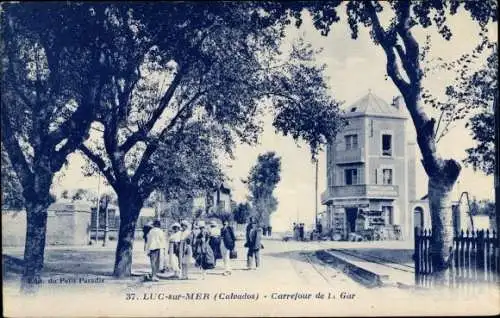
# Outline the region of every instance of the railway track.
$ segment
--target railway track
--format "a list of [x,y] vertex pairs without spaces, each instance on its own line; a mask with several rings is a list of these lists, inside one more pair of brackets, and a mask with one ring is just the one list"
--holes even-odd
[[337,249],[334,251],[341,253],[361,259],[370,262],[397,270],[409,273],[414,273],[414,267],[410,266],[410,265],[398,263],[392,260],[377,256],[366,254],[357,253],[351,250]]

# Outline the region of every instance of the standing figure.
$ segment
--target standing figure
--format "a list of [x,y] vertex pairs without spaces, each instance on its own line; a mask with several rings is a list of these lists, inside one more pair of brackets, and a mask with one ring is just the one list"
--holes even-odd
[[293,236],[294,240],[298,240],[299,238],[298,230],[298,226],[294,221],[293,226]]
[[151,277],[151,281],[159,281],[157,274],[159,270],[160,262],[160,250],[166,248],[166,244],[165,233],[161,229],[161,224],[159,220],[155,220],[152,225],[154,226],[149,231],[146,238],[146,251],[150,259],[152,272]]
[[180,260],[180,244],[181,240],[180,223],[175,223],[171,225],[172,233],[169,238],[169,247],[168,251],[169,265],[170,269],[174,272],[174,277],[180,278],[181,267]]
[[209,269],[213,269],[215,266],[215,260],[213,251],[209,244],[209,240],[210,234],[205,228],[205,222],[201,220],[198,224],[199,232],[196,236],[194,246],[196,257],[196,262],[197,266],[201,269],[202,273],[202,277],[205,278],[205,270]]
[[270,224],[268,227],[268,236],[272,236],[272,227]]
[[188,279],[189,268],[192,262],[193,256],[193,250],[192,246],[194,239],[193,234],[190,229],[190,224],[185,220],[181,221],[181,226],[182,232],[181,230],[180,253],[181,277],[181,279]]
[[234,232],[233,228],[230,226],[228,221],[224,219],[223,226],[220,232],[220,236],[222,240],[221,249],[224,265],[224,274],[231,274],[230,254],[234,250],[236,238]]
[[252,226],[249,232],[248,239],[245,245],[248,249],[247,256],[247,269],[252,269],[253,258],[255,260],[255,269],[259,268],[260,264],[260,249],[263,248],[261,241],[262,234],[262,230],[258,224],[253,220]]
[[301,241],[304,241],[305,232],[304,229],[304,223],[300,223],[299,228],[299,236]]
[[214,254],[215,260],[222,259],[221,244],[220,230],[216,221],[215,220],[211,220],[209,224],[209,234],[210,232],[209,240],[209,244]]

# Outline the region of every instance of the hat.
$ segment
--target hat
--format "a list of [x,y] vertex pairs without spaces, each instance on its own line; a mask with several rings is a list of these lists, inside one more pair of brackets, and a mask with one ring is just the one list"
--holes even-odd
[[205,221],[202,220],[198,221],[198,222],[197,226],[200,227],[205,227]]
[[185,226],[188,227],[189,227],[189,222],[185,220],[182,220],[180,224]]
[[210,226],[217,226],[217,222],[215,220],[211,220],[209,223]]
[[179,228],[181,227],[179,223],[176,222],[172,224],[171,227],[172,229],[176,227]]
[[153,227],[153,223],[154,222],[150,221],[146,223],[145,222],[144,227]]

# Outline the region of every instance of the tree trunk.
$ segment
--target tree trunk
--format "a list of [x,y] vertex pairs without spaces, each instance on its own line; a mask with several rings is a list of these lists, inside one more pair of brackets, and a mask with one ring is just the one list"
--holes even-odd
[[[21,284],[22,291],[26,293],[34,293],[41,282],[41,274],[43,269],[47,222],[47,212],[48,204],[40,202],[37,197],[33,202],[26,200],[26,209],[27,225],[24,254],[24,269]],[[47,192],[47,198],[49,195]]]
[[453,198],[451,197],[453,188],[458,178],[459,164],[453,160],[446,160],[442,169],[437,173],[429,177],[428,188],[428,197],[431,215],[432,231],[431,254],[434,280],[439,285],[446,285],[449,275],[449,271],[453,255],[452,253],[454,233],[453,222],[452,204]]
[[120,225],[116,251],[113,276],[121,278],[131,276],[132,258],[135,230],[138,217],[144,201],[136,194],[132,194],[128,191],[122,193],[118,192],[118,200],[120,212]]

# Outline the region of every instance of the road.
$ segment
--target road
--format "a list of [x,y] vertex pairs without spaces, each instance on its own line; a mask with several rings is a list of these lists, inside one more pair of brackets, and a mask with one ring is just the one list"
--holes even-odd
[[[476,294],[472,297],[462,297],[459,302],[454,296],[441,293],[422,293],[390,287],[369,289],[357,283],[338,270],[324,265],[314,257],[313,251],[324,247],[325,243],[264,241],[265,248],[262,252],[262,267],[258,270],[245,270],[246,262],[243,246],[238,246],[238,259],[234,261],[232,276],[222,276],[222,264],[218,263],[217,269],[207,272],[204,279],[198,270],[193,271],[190,280],[173,280],[165,279],[155,283],[142,281],[141,277],[118,280],[102,275],[90,275],[84,273],[100,273],[87,266],[99,268],[112,266],[113,247],[86,247],[76,252],[59,248],[49,249],[47,253],[48,267],[62,269],[48,274],[37,297],[24,297],[18,294],[15,281],[7,282],[4,286],[4,313],[8,316],[26,315],[43,316],[121,315],[134,316],[235,316],[240,315],[249,316],[305,316],[344,315],[464,313],[472,308],[487,313],[494,313],[498,307],[488,294]],[[134,250],[134,262],[133,271],[137,273],[148,271],[148,261],[141,249],[139,241]],[[92,283],[85,281],[96,277],[105,280]],[[485,299],[485,306],[479,306],[478,300]],[[47,282],[52,277],[53,285]],[[59,253],[65,257],[56,257]]]

